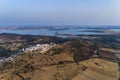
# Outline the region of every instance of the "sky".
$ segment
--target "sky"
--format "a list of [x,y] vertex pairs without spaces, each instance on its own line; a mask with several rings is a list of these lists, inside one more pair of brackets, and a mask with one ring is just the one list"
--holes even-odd
[[120,25],[120,0],[0,0],[0,26],[21,25]]

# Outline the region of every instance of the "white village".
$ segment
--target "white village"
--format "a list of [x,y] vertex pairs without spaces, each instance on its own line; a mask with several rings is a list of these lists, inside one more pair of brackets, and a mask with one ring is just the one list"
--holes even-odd
[[16,56],[20,54],[23,54],[21,53],[23,52],[27,53],[28,52],[32,52],[38,50],[39,50],[40,53],[44,53],[45,52],[51,48],[56,46],[56,44],[55,43],[51,43],[49,44],[36,44],[36,45],[25,48],[24,47],[20,53],[19,51],[19,54],[17,52],[16,54],[11,56],[7,58],[1,58],[0,60],[0,64],[1,64],[7,61],[13,61]]

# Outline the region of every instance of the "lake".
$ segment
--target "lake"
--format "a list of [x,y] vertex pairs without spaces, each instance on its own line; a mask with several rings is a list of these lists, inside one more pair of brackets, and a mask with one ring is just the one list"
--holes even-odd
[[[70,27],[68,28],[53,28],[49,29],[51,28],[46,29],[48,28],[36,29],[24,29],[26,30],[22,29],[14,29],[16,30],[12,29],[6,29],[0,30],[0,33],[12,33],[21,34],[25,34],[40,35],[46,35],[50,36],[61,35],[94,35],[105,34],[101,32],[95,32],[99,30],[100,31],[104,31],[104,29],[100,30],[102,29],[95,29],[97,28],[93,29],[83,28],[78,28]],[[120,29],[105,29],[105,31],[112,31],[116,33],[120,33]]]

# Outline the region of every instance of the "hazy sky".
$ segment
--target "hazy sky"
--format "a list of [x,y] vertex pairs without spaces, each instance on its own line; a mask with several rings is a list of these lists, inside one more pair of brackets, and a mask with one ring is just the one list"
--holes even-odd
[[38,25],[36,24],[43,25],[120,25],[120,0],[0,0],[0,25]]

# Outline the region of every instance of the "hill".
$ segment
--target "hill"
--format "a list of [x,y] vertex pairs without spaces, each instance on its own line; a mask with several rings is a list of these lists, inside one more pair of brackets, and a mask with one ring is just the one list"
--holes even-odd
[[[39,50],[31,52],[26,52],[21,54],[14,59],[14,61],[10,62],[9,61],[2,64],[2,65],[0,68],[1,73],[0,74],[0,79],[3,80],[118,80],[119,78],[119,71],[118,58],[115,54],[113,50],[109,50],[108,48],[104,49],[99,46],[100,45],[93,42],[95,41],[83,40],[79,39],[75,39],[75,40],[68,41],[61,44],[58,44],[42,54]],[[110,56],[109,54],[110,52]]]

